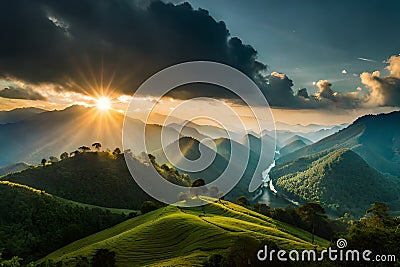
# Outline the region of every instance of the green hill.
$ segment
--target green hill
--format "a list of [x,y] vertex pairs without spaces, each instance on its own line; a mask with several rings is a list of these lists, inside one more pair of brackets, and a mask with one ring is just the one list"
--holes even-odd
[[[238,262],[245,253],[252,253],[243,256],[247,265],[247,257],[254,258],[258,250],[266,244],[275,244],[278,248],[287,249],[302,249],[321,248],[330,245],[327,241],[317,237],[316,244],[310,244],[311,234],[307,232],[272,219],[237,205],[224,201],[219,203],[209,198],[201,198],[210,203],[204,207],[204,214],[201,208],[179,208],[172,205],[129,220],[110,228],[70,244],[50,254],[39,262],[43,263],[50,260],[54,263],[62,261],[64,266],[75,266],[86,259],[91,260],[98,249],[107,249],[115,253],[116,266],[200,266],[212,254],[230,255],[236,266],[242,266],[243,262]],[[252,250],[250,241],[254,241],[256,252]],[[241,241],[246,241],[244,247],[239,246]]]
[[389,173],[396,176],[400,176],[400,124],[395,122],[400,122],[400,110],[386,114],[372,115],[367,115],[359,118],[352,124],[339,132],[325,138],[314,144],[305,147],[292,153],[280,158],[277,162],[277,166],[282,165],[294,159],[318,153],[328,149],[332,151],[343,148],[349,148],[358,154],[371,166],[384,173]]
[[400,189],[399,182],[395,178],[383,175],[375,169],[370,166],[356,153],[348,149],[341,149],[327,154],[327,151],[307,157],[297,159],[279,167],[273,169],[270,174],[277,188],[293,197],[308,201],[319,201],[324,206],[342,214],[345,212],[358,216],[362,215],[367,208],[377,201],[389,203],[398,200],[398,193]]
[[[105,207],[138,210],[144,201],[153,200],[136,183],[129,172],[122,154],[115,156],[109,153],[103,152],[86,152],[49,165],[31,168],[21,172],[10,174],[2,178],[2,179],[30,186],[69,200]],[[179,181],[184,184],[189,182],[181,180],[181,177],[173,172],[167,173],[163,170],[163,175],[173,182]]]
[[32,260],[36,260],[56,249],[78,239],[121,222],[127,218],[127,216],[109,210],[92,207],[84,207],[55,197],[40,190],[37,190],[26,186],[6,181],[0,181],[0,228],[0,250],[4,248],[3,256],[7,257],[16,255],[23,258],[25,262]]

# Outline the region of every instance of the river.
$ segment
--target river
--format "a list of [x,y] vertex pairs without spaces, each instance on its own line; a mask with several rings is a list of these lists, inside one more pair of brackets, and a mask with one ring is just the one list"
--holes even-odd
[[260,197],[258,197],[256,201],[260,203],[264,203],[271,207],[271,208],[284,207],[288,206],[288,205],[296,207],[299,205],[295,202],[287,199],[279,195],[279,193],[278,193],[273,185],[272,181],[269,176],[269,173],[271,170],[275,165],[275,161],[265,170],[264,170],[262,174],[264,183],[263,189],[262,187],[263,192]]

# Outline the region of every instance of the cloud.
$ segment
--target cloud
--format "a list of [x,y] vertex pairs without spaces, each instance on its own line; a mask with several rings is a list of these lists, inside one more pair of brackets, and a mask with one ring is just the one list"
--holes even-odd
[[400,55],[398,56],[393,56],[389,58],[388,62],[390,65],[386,67],[390,71],[390,75],[393,77],[398,78],[400,79]]
[[[166,2],[147,0],[132,1],[128,0],[62,0],[58,1],[40,0],[31,1],[9,1],[2,6],[2,14],[0,18],[0,35],[6,36],[7,41],[0,42],[0,79],[22,81],[32,89],[11,87],[1,91],[3,95],[26,97],[44,99],[43,95],[53,98],[46,88],[39,87],[43,84],[49,84],[61,95],[69,92],[93,96],[107,90],[111,91],[116,95],[130,95],[148,78],[155,73],[174,64],[196,60],[208,60],[227,64],[242,71],[257,83],[271,106],[286,108],[313,108],[318,109],[335,107],[352,108],[360,103],[356,93],[344,94],[335,93],[328,85],[320,83],[318,94],[310,95],[304,87],[294,93],[293,82],[286,74],[275,72],[266,75],[267,65],[257,60],[257,50],[250,45],[243,43],[240,38],[232,36],[223,21],[217,21],[204,9],[193,9],[189,3],[177,4],[178,0]],[[220,87],[201,84],[177,88],[171,95],[176,98],[186,99],[198,96],[205,96],[232,99],[233,95]],[[392,63],[390,71],[398,78],[397,63]],[[359,60],[373,61],[364,57]]]
[[371,90],[367,97],[366,105],[371,106],[400,106],[400,56],[392,56],[388,61],[390,65],[386,68],[390,71],[390,75],[383,77],[379,76],[381,75],[379,71],[376,71],[372,73],[365,72],[360,75],[361,81],[365,86]]
[[376,61],[371,59],[360,57],[356,59],[369,62],[376,62]]
[[320,90],[311,96],[318,101],[322,105],[332,108],[350,109],[360,107],[362,106],[363,98],[364,97],[360,96],[358,91],[346,93],[335,92],[332,88],[332,84],[327,80],[319,80],[316,84],[316,86]]
[[10,86],[7,88],[3,88],[5,89],[0,90],[0,97],[4,98],[15,99],[40,100],[46,100],[46,97],[45,97],[38,92],[37,92],[30,88],[23,88]]
[[329,81],[325,80],[319,80],[316,84],[316,85],[319,90],[315,95],[316,98],[320,100],[325,99],[329,99],[335,101],[335,94],[331,88],[332,84]]
[[299,88],[296,93],[296,95],[302,97],[306,99],[309,99],[310,98],[308,92],[306,88]]
[[[0,79],[18,79],[30,84],[53,83],[59,85],[58,88],[92,94],[102,86],[111,88],[119,93],[131,95],[141,83],[155,73],[174,64],[195,60],[209,60],[223,63],[233,66],[253,78],[266,69],[266,65],[257,60],[257,52],[252,46],[245,44],[237,37],[231,37],[224,22],[213,19],[205,9],[194,10],[188,3],[176,5],[159,1],[141,1],[134,3],[129,0],[101,0],[97,1],[85,0],[58,1],[34,0],[32,1],[10,1],[1,8],[6,11],[0,18],[0,23],[8,26],[0,28],[0,36],[7,36],[8,41],[0,42]],[[224,97],[226,92],[216,93],[213,87],[204,87],[201,94],[213,96]],[[174,95],[178,97],[190,98],[198,91],[188,87],[184,93]]]

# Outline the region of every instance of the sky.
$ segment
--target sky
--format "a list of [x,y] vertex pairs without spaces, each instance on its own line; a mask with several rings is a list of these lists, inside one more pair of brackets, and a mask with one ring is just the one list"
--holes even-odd
[[[164,2],[147,0],[82,0],[60,1],[34,0],[2,3],[0,14],[0,35],[6,37],[0,44],[0,110],[31,106],[52,110],[64,108],[72,104],[95,105],[98,99],[104,96],[110,98],[113,109],[124,112],[131,96],[139,85],[156,72],[175,64],[195,60],[211,60],[229,65],[243,72],[257,84],[272,108],[275,119],[292,124],[318,123],[323,125],[350,122],[362,114],[387,112],[400,109],[400,37],[397,33],[398,24],[397,20],[400,3],[396,1],[290,1],[189,0],[189,4],[181,1]],[[177,105],[194,97],[212,97],[228,103],[237,103],[236,97],[225,90],[211,86],[197,85],[178,88],[167,96],[175,101],[163,101],[159,111],[167,115]],[[210,109],[209,103],[205,103],[204,109]],[[153,96],[143,96],[149,99]]]
[[[397,18],[399,14],[400,2],[396,1],[327,1],[309,0],[305,1],[287,0],[248,1],[234,0],[189,0],[193,6],[207,9],[214,18],[225,21],[229,27],[232,36],[239,36],[244,42],[249,43],[257,49],[260,61],[268,63],[270,70],[286,73],[294,82],[294,87],[305,87],[312,88],[312,82],[324,79],[334,82],[335,89],[339,91],[350,91],[362,85],[358,76],[365,71],[371,72],[384,69],[385,65],[383,61],[391,56],[400,54],[400,37],[396,32],[398,28]],[[346,69],[347,75],[341,73]]]

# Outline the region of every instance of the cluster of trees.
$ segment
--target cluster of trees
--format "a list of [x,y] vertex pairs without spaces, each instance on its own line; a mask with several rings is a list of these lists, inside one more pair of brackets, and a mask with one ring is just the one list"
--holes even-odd
[[130,174],[124,159],[121,155],[115,157],[105,152],[106,153],[81,153],[68,159],[50,165],[45,168],[34,168],[28,169],[22,172],[10,174],[3,179],[43,190],[59,197],[83,203],[105,207],[127,209],[139,210],[143,202],[149,200],[154,200],[140,188]]
[[271,208],[264,203],[255,203],[252,208],[250,202],[246,197],[242,196],[237,199],[236,203],[264,215],[272,218],[292,225],[303,229],[310,232],[312,237],[312,242],[314,242],[315,234],[326,239],[331,240],[335,239],[340,234],[346,231],[348,226],[344,218],[335,219],[331,219],[327,216],[324,208],[319,203],[313,202],[309,202],[296,208],[291,206],[288,206],[284,208]]
[[[50,156],[48,161],[46,158],[41,159],[41,163],[44,167],[47,163],[54,163],[59,161],[60,160],[64,160],[70,157],[76,156],[77,154],[91,151],[91,148],[88,146],[83,146],[85,145],[81,146],[76,150],[70,153],[66,152],[63,152],[58,158],[54,156]],[[122,153],[120,148],[116,147],[112,152],[108,149],[106,149],[106,152],[113,154],[111,155],[117,156],[121,154]],[[96,151],[96,152],[100,152],[100,148],[102,147],[101,143],[97,142],[96,142],[91,145]]]
[[350,226],[345,236],[344,236],[348,244],[347,249],[356,249],[360,251],[367,250],[371,250],[373,254],[388,255],[396,255],[397,262],[395,266],[399,266],[400,262],[399,254],[400,256],[400,216],[395,217],[385,203],[376,202],[371,208],[366,211],[366,216],[358,220],[348,222]]
[[18,184],[3,181],[0,185],[0,191],[3,201],[0,201],[0,251],[3,247],[2,257],[7,260],[17,261],[13,257],[17,255],[23,259],[25,263],[34,260],[36,260],[61,247],[76,240],[126,220],[127,216],[123,214],[115,214],[106,209],[82,207],[54,197],[42,191]]

